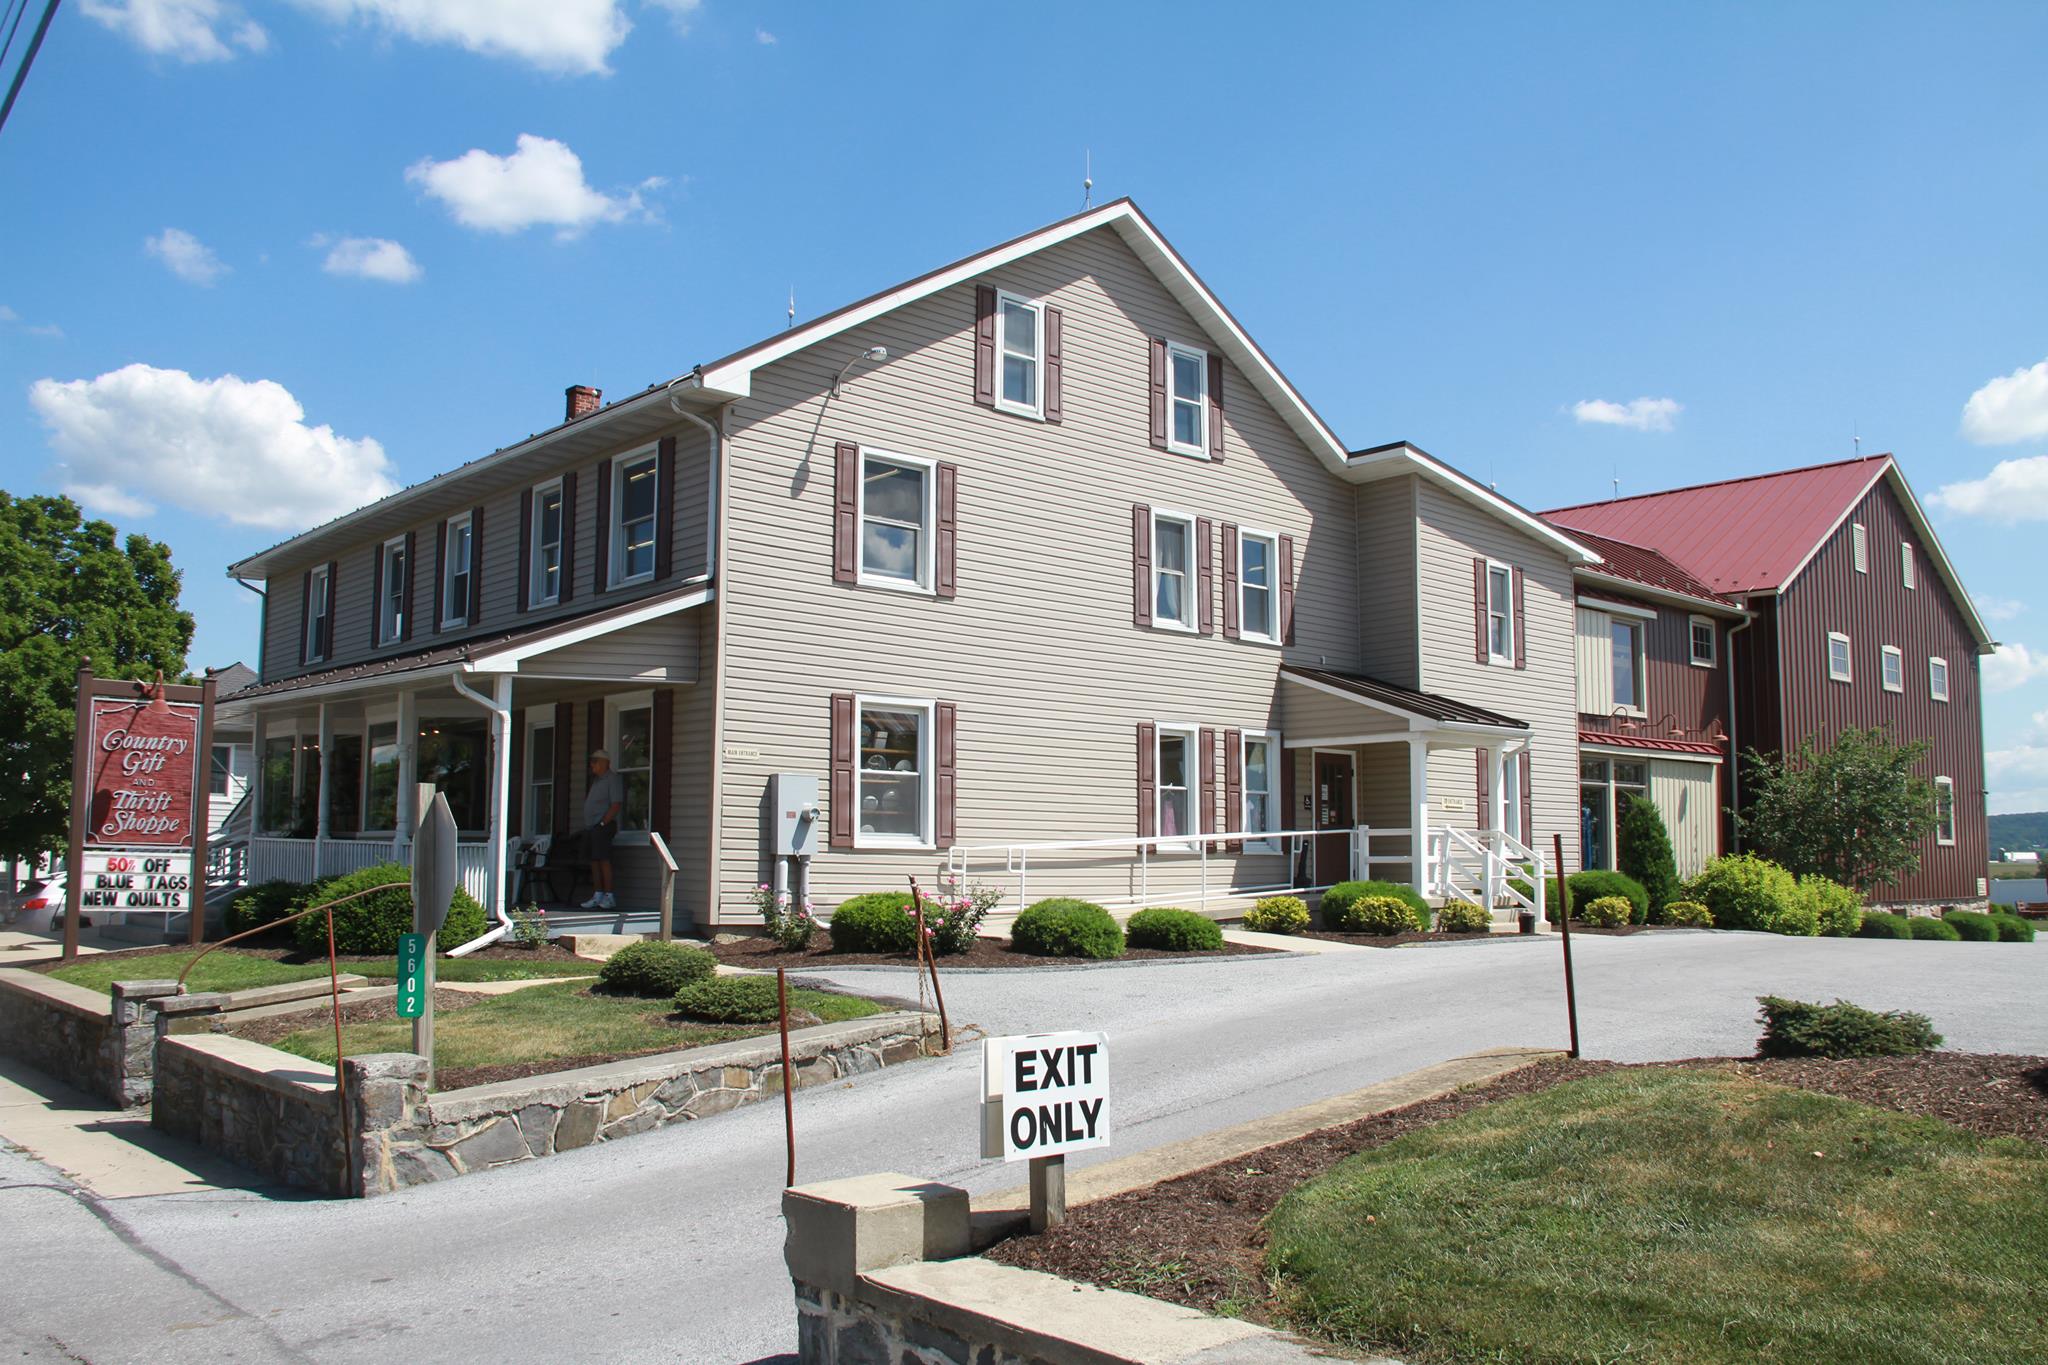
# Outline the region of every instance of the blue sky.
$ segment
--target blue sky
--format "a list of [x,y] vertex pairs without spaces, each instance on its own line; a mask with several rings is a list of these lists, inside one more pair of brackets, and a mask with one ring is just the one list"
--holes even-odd
[[1407,438],[1538,507],[1803,463],[1891,449],[1934,510],[1946,546],[2009,648],[1986,666],[1994,810],[2048,808],[2048,604],[2041,595],[2048,485],[2048,125],[2039,100],[2048,6],[1961,6],[1037,5],[1024,25],[1010,6],[378,0],[75,0],[60,11],[0,149],[0,479],[11,492],[85,488],[103,515],[170,542],[200,623],[196,663],[255,657],[255,600],[219,574],[228,560],[363,499],[551,425],[573,381],[627,393],[780,328],[791,287],[802,318],[1076,210],[1089,152],[1097,201],[1132,194],[1348,442]]

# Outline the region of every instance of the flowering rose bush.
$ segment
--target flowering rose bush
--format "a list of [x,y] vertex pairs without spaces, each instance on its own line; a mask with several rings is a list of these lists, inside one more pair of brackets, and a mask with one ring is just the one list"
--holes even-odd
[[764,921],[767,935],[785,950],[800,951],[807,948],[817,927],[811,903],[807,897],[801,905],[795,905],[789,892],[776,892],[766,883],[758,885],[751,899]]
[[921,906],[927,935],[936,954],[948,955],[966,952],[973,946],[980,926],[990,911],[1002,898],[1001,891],[979,884],[963,888],[957,881],[942,883],[937,893],[920,891]]
[[549,933],[544,910],[534,905],[511,908],[508,915],[512,923],[510,936],[516,946],[532,950],[544,947],[548,941]]

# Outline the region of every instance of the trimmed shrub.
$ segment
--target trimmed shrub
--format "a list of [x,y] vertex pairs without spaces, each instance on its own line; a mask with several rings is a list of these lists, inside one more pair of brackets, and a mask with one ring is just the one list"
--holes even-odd
[[1618,869],[1642,885],[1648,897],[1645,912],[1634,917],[1633,922],[1660,921],[1665,907],[1679,896],[1679,880],[1672,846],[1663,817],[1654,802],[1647,797],[1631,796],[1626,802],[1620,816],[1616,842]]
[[1868,910],[1863,913],[1857,936],[1903,940],[1913,938],[1911,926],[1906,916],[1894,913],[1874,910]]
[[1955,930],[1962,940],[1980,942],[1997,942],[1999,937],[1998,927],[1988,914],[1950,909],[1943,917],[1946,923]]
[[1180,952],[1221,950],[1224,944],[1221,930],[1215,922],[1197,913],[1177,908],[1164,907],[1142,910],[1131,916],[1124,929],[1129,947]]
[[[268,881],[249,887],[230,902],[227,910],[225,927],[229,934],[245,932],[274,922],[302,907],[303,898],[312,888],[305,884],[280,879]],[[324,920],[321,939],[324,947]]]
[[1687,888],[1687,898],[1707,905],[1718,928],[1752,930],[1811,937],[1819,932],[1819,913],[1810,895],[1803,894],[1792,873],[1776,864],[1749,854],[1723,856],[1712,860]]
[[1757,1048],[1761,1057],[1812,1057],[1835,1058],[1915,1055],[1932,1049],[1942,1042],[1925,1015],[1900,1011],[1878,1013],[1838,1000],[1829,1006],[1768,996],[1759,998],[1759,1021],[1765,1026]]
[[1413,927],[1418,930],[1426,928],[1429,922],[1430,908],[1427,901],[1408,884],[1376,881],[1341,881],[1323,893],[1320,909],[1325,928],[1337,929],[1349,905],[1368,898],[1392,898],[1400,901],[1412,910],[1414,922]]
[[1819,934],[1823,936],[1853,937],[1859,930],[1863,914],[1861,897],[1857,892],[1818,874],[1807,874],[1798,879],[1799,890],[1814,910]]
[[1484,907],[1468,902],[1459,901],[1448,903],[1436,911],[1436,927],[1438,931],[1448,933],[1485,932],[1491,929],[1492,918]]
[[703,948],[677,942],[643,941],[626,946],[606,961],[598,973],[599,985],[609,993],[658,999],[672,997],[686,986],[711,979],[715,974],[716,958]]
[[1930,916],[1907,916],[1911,939],[1923,941],[1959,941],[1961,936],[1957,929],[1942,919]]
[[1631,923],[1634,907],[1625,896],[1603,896],[1595,899],[1578,908],[1577,916],[1592,926],[1610,928],[1621,927]]
[[1306,903],[1298,897],[1282,895],[1260,898],[1244,916],[1245,929],[1255,932],[1282,934],[1297,934],[1309,928],[1310,916]]
[[694,1019],[716,1023],[763,1023],[775,1021],[779,1016],[779,1002],[776,980],[763,976],[714,976],[682,987],[672,995],[676,1011]]
[[914,954],[916,941],[915,921],[910,912],[912,896],[907,891],[869,893],[852,897],[840,903],[831,916],[829,930],[834,951],[852,953]]
[[1110,914],[1099,905],[1071,898],[1052,898],[1035,903],[1020,913],[1012,926],[1012,944],[1017,950],[1034,955],[1113,959],[1124,951],[1124,933]]
[[[399,936],[413,931],[413,904],[410,889],[411,868],[395,862],[359,870],[310,889],[302,907],[327,905],[377,886],[390,887],[334,907],[334,945],[338,954],[382,955],[395,953]],[[485,909],[458,886],[436,942],[442,951],[457,947],[483,934],[486,923]],[[294,947],[308,956],[325,956],[327,949],[327,915],[313,913],[292,925]]]
[[1671,902],[1665,909],[1663,922],[1668,925],[1690,927],[1711,928],[1715,925],[1711,912],[1707,907],[1696,902],[1679,900]]
[[[1604,897],[1622,897],[1631,904],[1630,923],[1646,922],[1650,905],[1649,891],[1641,883],[1622,873],[1609,870],[1593,869],[1571,874],[1566,881],[1575,910]],[[1547,916],[1554,924],[1559,918],[1561,901],[1553,894],[1546,904]],[[1550,891],[1555,892],[1554,879]]]
[[2027,920],[2015,914],[2007,913],[1992,913],[1989,917],[1997,927],[2000,942],[2033,942],[2036,934],[2035,926]]
[[1334,915],[1326,896],[1323,911],[1325,927],[1341,932],[1388,936],[1424,930],[1427,925],[1426,910],[1420,914],[1406,901],[1390,896],[1370,896],[1344,903]]

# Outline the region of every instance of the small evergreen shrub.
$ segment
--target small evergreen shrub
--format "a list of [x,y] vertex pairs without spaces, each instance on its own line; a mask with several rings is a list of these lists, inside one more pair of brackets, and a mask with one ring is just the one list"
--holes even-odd
[[1961,935],[1955,927],[1942,919],[1930,916],[1907,916],[1911,936],[1913,940],[1928,941],[1960,941]]
[[714,975],[717,961],[710,952],[695,946],[676,942],[645,941],[627,945],[605,962],[598,973],[599,984],[609,993],[657,999],[672,997],[685,986],[711,979]]
[[1837,999],[1831,1006],[1767,996],[1759,998],[1759,1020],[1765,1027],[1758,1045],[1758,1056],[1836,1058],[1916,1055],[1930,1050],[1943,1042],[1925,1015],[1900,1011],[1877,1013]]
[[1799,878],[1798,885],[1800,892],[1814,910],[1820,936],[1854,937],[1860,927],[1863,912],[1861,897],[1857,892],[1818,874],[1808,874]]
[[[366,868],[334,879],[308,893],[304,906],[334,905],[334,941],[337,954],[381,955],[396,953],[399,935],[413,932],[413,906],[410,888],[411,868],[393,863]],[[436,942],[442,951],[457,947],[483,934],[487,918],[482,905],[458,886]],[[308,956],[325,956],[327,949],[327,915],[311,913],[292,925],[294,947]],[[341,904],[345,898],[381,885],[389,887]]]
[[1012,926],[1012,943],[1016,950],[1035,955],[1111,959],[1121,956],[1124,948],[1124,932],[1106,910],[1095,904],[1071,898],[1053,898],[1037,902],[1020,913]]
[[[1575,910],[1603,896],[1622,896],[1631,902],[1631,923],[1646,923],[1650,904],[1649,893],[1641,883],[1623,873],[1600,869],[1591,869],[1572,874],[1565,881]],[[1561,922],[1563,901],[1557,877],[1547,878],[1545,890],[1545,917],[1552,925]],[[1533,888],[1527,880],[1513,879],[1510,884],[1522,895],[1533,897]]]
[[1406,901],[1390,896],[1370,896],[1347,902],[1333,915],[1327,897],[1323,906],[1324,922],[1328,928],[1341,932],[1389,936],[1426,929],[1426,911],[1419,913]]
[[1491,916],[1485,908],[1470,902],[1459,901],[1446,904],[1436,912],[1436,927],[1439,932],[1454,933],[1487,932],[1491,927]]
[[1400,901],[1412,910],[1416,930],[1426,928],[1429,922],[1430,908],[1426,900],[1408,884],[1372,880],[1339,882],[1323,893],[1321,904],[1322,919],[1326,928],[1335,929],[1351,904],[1369,898],[1392,898]]
[[1687,888],[1687,898],[1706,905],[1721,929],[1743,929],[1809,937],[1819,933],[1819,912],[1810,895],[1803,894],[1793,874],[1777,864],[1750,854],[1723,856],[1712,860]]
[[1894,913],[1867,909],[1862,916],[1857,935],[1863,937],[1905,940],[1913,938],[1911,926],[1906,916]]
[[2006,913],[1994,913],[1989,916],[1997,927],[1999,942],[2033,942],[2036,934],[2035,926],[2025,919],[2016,914]]
[[877,892],[854,896],[840,903],[831,916],[829,927],[833,951],[849,953],[914,954],[916,942],[915,922],[910,912],[912,897],[906,892]]
[[1307,904],[1298,897],[1282,895],[1261,898],[1244,914],[1245,929],[1255,932],[1281,934],[1297,934],[1309,928],[1310,916]]
[[780,1011],[776,980],[763,976],[716,976],[684,986],[672,994],[677,1012],[693,1019],[715,1023],[763,1023],[777,1021]]
[[1711,912],[1707,907],[1696,902],[1680,900],[1671,902],[1665,909],[1663,922],[1668,925],[1690,927],[1711,928],[1715,925]]
[[1962,940],[1980,942],[1997,942],[1999,937],[1998,927],[1989,914],[1957,910],[1949,910],[1943,917],[1947,924],[1955,930]]
[[1224,944],[1221,930],[1215,922],[1199,914],[1182,909],[1164,907],[1143,910],[1131,916],[1124,929],[1129,947],[1180,952],[1221,950]]
[[1635,916],[1633,922],[1662,921],[1663,910],[1679,893],[1679,880],[1672,846],[1662,814],[1649,797],[1633,796],[1628,799],[1620,815],[1616,842],[1618,870],[1639,882],[1648,896],[1644,914]]
[[1604,896],[1596,898],[1577,909],[1577,916],[1592,926],[1610,928],[1621,927],[1631,923],[1634,908],[1628,898],[1621,896]]
[[[227,910],[226,929],[229,934],[245,932],[273,923],[301,907],[304,897],[311,888],[305,884],[277,878],[249,887],[231,901]],[[322,933],[324,946],[324,922]]]

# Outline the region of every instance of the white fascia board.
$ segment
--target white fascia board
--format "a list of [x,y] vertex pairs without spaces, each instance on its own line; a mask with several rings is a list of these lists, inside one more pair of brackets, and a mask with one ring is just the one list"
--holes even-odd
[[1575,571],[1575,578],[1594,589],[1642,597],[1704,614],[1713,614],[1728,618],[1743,619],[1754,614],[1731,602],[1712,600],[1669,589],[1662,589],[1593,569],[1581,568]]
[[1659,614],[1655,608],[1634,603],[1616,601],[1595,597],[1581,596],[1576,598],[1576,604],[1580,607],[1609,614],[1621,614],[1654,621]]
[[539,639],[477,655],[461,664],[462,671],[478,673],[516,672],[520,663],[527,659],[702,605],[712,600],[714,589],[707,587],[692,593],[678,597],[653,600],[640,608],[586,623]]
[[1420,449],[1403,442],[1347,457],[1344,474],[1353,483],[1366,483],[1407,474],[1418,475],[1563,554],[1574,565],[1592,565],[1604,562],[1601,556],[1544,519],[1521,508]]

